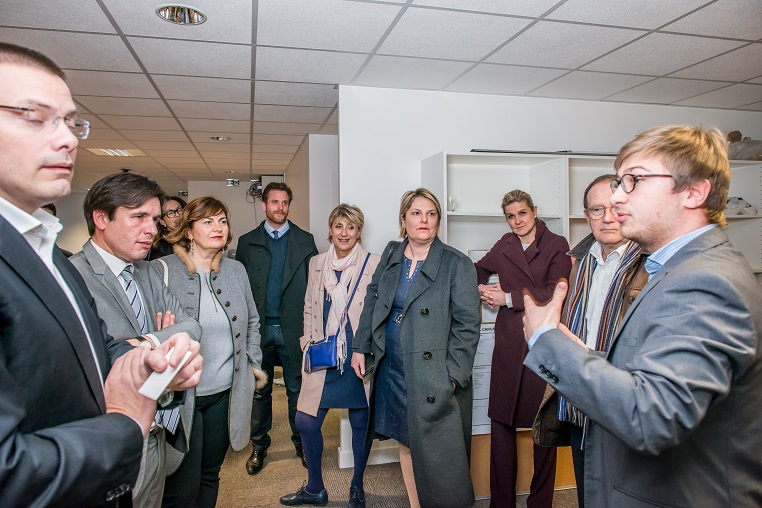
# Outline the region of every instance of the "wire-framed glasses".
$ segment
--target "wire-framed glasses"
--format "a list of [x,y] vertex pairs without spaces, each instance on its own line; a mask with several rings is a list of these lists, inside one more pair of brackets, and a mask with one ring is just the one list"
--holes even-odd
[[45,108],[37,108],[13,106],[0,105],[0,108],[18,112],[21,113],[29,126],[39,130],[44,129],[46,125],[50,125],[52,131],[56,128],[60,119],[62,119],[73,135],[80,139],[87,139],[90,129],[90,123],[86,120],[79,118],[76,114],[62,117],[56,115]]

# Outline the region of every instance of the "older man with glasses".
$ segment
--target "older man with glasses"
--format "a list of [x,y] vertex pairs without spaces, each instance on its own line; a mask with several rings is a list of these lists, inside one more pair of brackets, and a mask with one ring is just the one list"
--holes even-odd
[[680,126],[655,128],[642,133],[622,148],[616,160],[617,178],[613,179],[611,201],[623,236],[642,245],[650,254],[644,265],[650,279],[632,304],[613,337],[608,354],[590,352],[587,345],[559,323],[567,283],[558,283],[552,302],[542,308],[525,296],[525,333],[530,349],[524,365],[547,378],[554,388],[588,417],[589,426],[585,439],[585,505],[597,507],[690,506],[761,506],[762,502],[762,350],[759,345],[762,328],[762,290],[744,256],[731,245],[723,229],[730,176],[726,142],[720,131]]

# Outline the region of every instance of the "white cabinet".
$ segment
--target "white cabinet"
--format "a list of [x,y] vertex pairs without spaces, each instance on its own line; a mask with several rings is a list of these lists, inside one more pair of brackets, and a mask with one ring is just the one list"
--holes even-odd
[[[583,197],[585,188],[597,176],[613,172],[614,156],[604,156],[544,153],[512,154],[454,154],[440,153],[421,161],[421,185],[433,191],[444,208],[440,231],[440,239],[467,254],[469,250],[489,250],[509,229],[500,206],[504,193],[518,188],[529,193],[538,209],[539,215],[553,232],[565,236],[573,247],[590,232],[583,213]],[[761,212],[757,216],[729,216],[726,231],[733,244],[745,255],[755,272],[762,273],[762,164],[754,161],[731,161],[730,195],[744,198]]]

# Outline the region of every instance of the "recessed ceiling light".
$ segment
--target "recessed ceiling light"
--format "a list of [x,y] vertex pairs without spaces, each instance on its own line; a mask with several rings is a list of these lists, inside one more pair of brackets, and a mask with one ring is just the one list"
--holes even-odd
[[127,149],[109,148],[86,148],[86,150],[96,155],[101,156],[109,156],[132,157],[136,156],[139,157],[143,157],[147,155],[142,151],[137,149],[133,149],[125,150]]
[[211,136],[210,139],[217,141],[229,141],[231,138],[228,136]]
[[198,25],[204,23],[208,17],[204,13],[193,7],[182,5],[165,4],[158,7],[155,12],[158,16],[164,20],[175,24],[184,25]]
[[233,174],[236,172],[233,170],[226,170],[225,173]]

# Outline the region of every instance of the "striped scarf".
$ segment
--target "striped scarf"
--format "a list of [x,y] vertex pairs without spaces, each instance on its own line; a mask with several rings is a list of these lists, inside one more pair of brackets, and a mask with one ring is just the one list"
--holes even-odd
[[[623,316],[622,307],[624,303],[625,291],[637,271],[641,251],[641,247],[633,242],[628,242],[607,293],[596,340],[596,350],[606,352],[610,349],[613,338]],[[562,320],[572,332],[579,337],[584,338],[587,333],[585,315],[588,303],[589,290],[592,282],[592,276],[597,265],[596,258],[589,252],[581,261],[577,271],[577,278],[574,286],[569,294],[569,300],[562,316]],[[559,394],[558,417],[560,421],[570,422],[578,426],[583,426],[585,418],[584,414]]]

